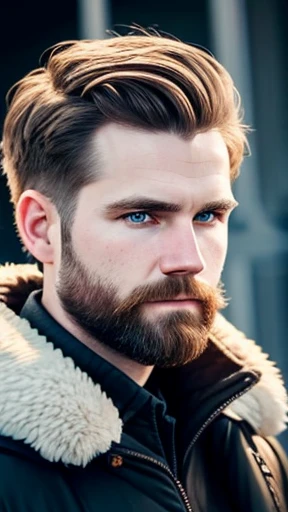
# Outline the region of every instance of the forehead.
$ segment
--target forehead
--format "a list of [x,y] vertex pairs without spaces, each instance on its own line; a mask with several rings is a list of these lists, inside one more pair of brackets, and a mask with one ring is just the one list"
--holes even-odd
[[101,179],[94,184],[104,193],[109,189],[111,195],[122,195],[126,192],[167,196],[166,200],[171,195],[201,194],[206,190],[210,195],[216,193],[219,188],[219,194],[230,191],[230,168],[228,151],[222,136],[217,130],[211,130],[204,133],[199,133],[189,139],[184,139],[177,135],[171,133],[153,132],[126,127],[114,124],[110,124],[101,128],[95,135],[91,150],[100,157],[101,165]]

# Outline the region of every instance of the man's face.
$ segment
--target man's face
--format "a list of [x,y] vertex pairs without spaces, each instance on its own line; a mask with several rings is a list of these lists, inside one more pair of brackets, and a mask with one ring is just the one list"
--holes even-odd
[[231,189],[229,159],[226,146],[220,132],[210,130],[186,141],[174,134],[148,132],[111,124],[100,129],[95,137],[94,152],[101,162],[102,177],[79,192],[77,207],[71,231],[71,242],[62,246],[62,259],[57,284],[57,292],[63,307],[80,327],[105,345],[144,365],[172,366],[184,364],[201,354],[207,344],[207,333],[211,326],[217,309],[222,306],[221,293],[218,286],[226,254],[228,217],[235,204]]

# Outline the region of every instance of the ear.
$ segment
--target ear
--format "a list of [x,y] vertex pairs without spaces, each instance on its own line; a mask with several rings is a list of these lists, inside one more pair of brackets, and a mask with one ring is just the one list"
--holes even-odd
[[54,263],[54,248],[52,242],[51,230],[56,220],[56,211],[55,207],[47,197],[35,190],[26,190],[20,197],[16,207],[16,221],[19,233],[24,244],[28,251],[39,261],[43,263]]

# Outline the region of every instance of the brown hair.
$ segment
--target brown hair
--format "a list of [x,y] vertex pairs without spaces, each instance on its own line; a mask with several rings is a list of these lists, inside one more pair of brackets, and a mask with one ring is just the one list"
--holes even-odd
[[16,204],[22,192],[28,188],[34,188],[48,197],[55,205],[63,221],[71,218],[79,189],[97,178],[97,162],[89,161],[91,139],[96,129],[106,123],[113,122],[148,130],[172,132],[186,138],[211,128],[219,129],[226,143],[230,158],[231,180],[237,178],[246,143],[245,126],[241,124],[240,99],[229,74],[212,56],[195,46],[142,30],[142,35],[129,35],[103,40],[64,41],[44,53],[44,66],[33,71],[12,87],[7,95],[8,111],[4,125],[3,142],[3,168],[8,180],[12,203]]

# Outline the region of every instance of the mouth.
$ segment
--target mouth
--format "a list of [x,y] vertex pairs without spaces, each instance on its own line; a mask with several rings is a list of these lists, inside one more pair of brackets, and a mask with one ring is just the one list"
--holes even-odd
[[170,302],[175,303],[180,302],[200,302],[200,300],[195,298],[196,297],[192,297],[181,295],[179,295],[174,298],[164,299],[160,299],[148,301],[145,303],[163,303]]
[[201,304],[200,300],[193,297],[177,296],[176,298],[170,299],[165,299],[148,301],[144,304],[151,307],[156,307],[158,306],[162,308],[199,308]]

